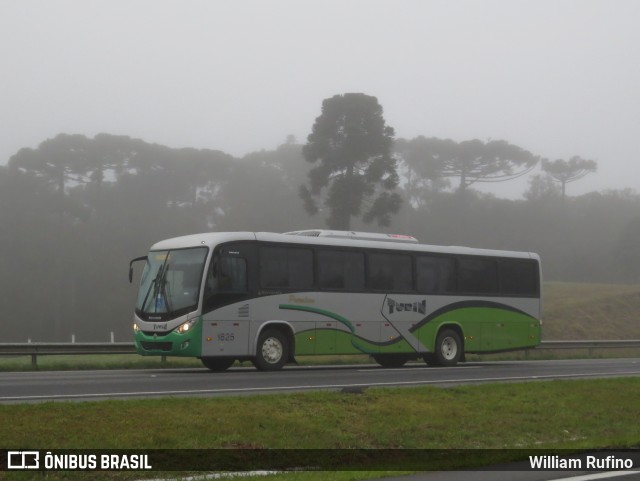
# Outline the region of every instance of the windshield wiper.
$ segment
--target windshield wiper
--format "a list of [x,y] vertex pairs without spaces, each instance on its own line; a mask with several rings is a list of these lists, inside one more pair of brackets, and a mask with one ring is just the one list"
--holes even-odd
[[167,314],[171,314],[173,311],[171,302],[170,297],[167,291],[167,284],[166,277],[169,270],[169,264],[167,262],[162,274],[162,275],[159,281],[160,287],[160,293],[164,298],[164,300],[166,307]]
[[146,308],[145,308],[150,292],[151,294],[151,289],[155,286],[156,280],[157,277],[152,280],[146,293],[142,304],[141,309],[142,312],[146,312]]
[[[163,283],[165,282],[166,275],[167,271],[168,263],[167,263],[169,255],[167,253],[165,260],[158,270],[158,271],[155,277],[151,282],[144,299],[141,308],[142,312],[148,312],[146,307],[149,296],[153,288],[153,293],[151,298],[156,304],[155,312],[157,312],[157,298]],[[166,294],[165,297],[166,300]]]

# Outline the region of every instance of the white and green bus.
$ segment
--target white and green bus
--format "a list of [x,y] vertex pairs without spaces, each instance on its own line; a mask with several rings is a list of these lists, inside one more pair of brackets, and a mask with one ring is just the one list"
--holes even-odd
[[298,356],[321,355],[368,354],[381,366],[398,367],[410,360],[423,359],[430,365],[455,366],[468,353],[490,353],[535,347],[541,338],[540,259],[535,253],[425,245],[408,236],[319,230],[284,233],[224,232],[199,234],[164,240],[152,246],[148,255],[131,261],[129,279],[134,261],[145,260],[133,319],[136,350],[144,356],[178,356],[197,357],[212,371],[224,371],[237,360],[251,360],[259,370],[278,370]]

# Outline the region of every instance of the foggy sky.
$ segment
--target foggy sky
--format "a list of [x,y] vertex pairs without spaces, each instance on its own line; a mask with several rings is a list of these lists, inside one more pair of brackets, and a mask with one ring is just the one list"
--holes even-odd
[[598,161],[600,171],[568,187],[569,195],[611,188],[640,188],[640,2],[616,0],[307,0],[0,0],[0,163],[4,164],[20,147],[33,147],[59,133],[94,135],[101,132],[131,136],[170,146],[218,149],[239,156],[252,151],[276,148],[291,133],[303,144],[325,98],[347,92],[363,92],[377,97],[397,137],[432,136],[457,140],[501,138],[551,160],[576,155]]

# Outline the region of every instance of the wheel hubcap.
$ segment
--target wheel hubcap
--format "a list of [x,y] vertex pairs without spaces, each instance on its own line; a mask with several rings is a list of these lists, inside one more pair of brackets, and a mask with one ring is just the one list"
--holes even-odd
[[448,360],[454,359],[457,353],[457,344],[455,340],[451,337],[446,337],[443,341],[441,347],[441,351],[444,358]]
[[265,361],[272,364],[279,362],[282,357],[283,353],[283,347],[281,343],[278,339],[272,337],[265,340],[262,346],[262,355]]

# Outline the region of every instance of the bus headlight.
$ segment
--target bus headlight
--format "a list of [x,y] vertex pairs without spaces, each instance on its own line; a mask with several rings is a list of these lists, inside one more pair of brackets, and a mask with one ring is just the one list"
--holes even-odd
[[136,333],[139,331],[139,327],[138,327],[137,323],[134,322],[133,326],[133,330],[135,334]]
[[178,333],[183,334],[187,333],[190,330],[194,327],[197,321],[197,318],[194,318],[187,321],[181,325],[177,328]]

